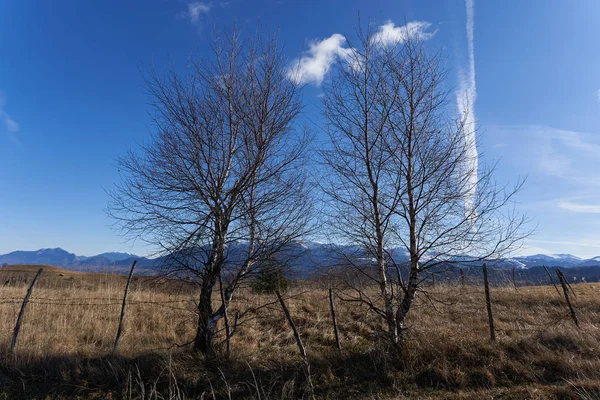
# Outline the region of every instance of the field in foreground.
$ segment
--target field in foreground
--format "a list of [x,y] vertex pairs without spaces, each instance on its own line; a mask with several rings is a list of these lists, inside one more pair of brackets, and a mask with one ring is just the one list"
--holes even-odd
[[[34,290],[26,312],[14,358],[8,351],[20,304],[37,267],[18,266],[0,271],[0,366],[0,398],[90,398],[105,399],[138,398],[148,399],[231,398],[275,399],[310,398],[294,338],[273,295],[255,293],[245,288],[237,297],[233,308],[242,310],[268,303],[272,304],[246,316],[232,340],[230,359],[226,358],[224,348],[208,360],[191,354],[187,344],[193,338],[195,323],[195,291],[189,284],[140,278],[133,281],[118,355],[111,353],[126,279],[122,276],[75,273],[59,269],[46,268]],[[374,399],[419,398],[478,399],[483,398],[600,399],[600,285],[574,284],[576,310],[580,323],[579,329],[571,322],[565,301],[552,286],[491,288],[498,340],[490,344],[483,289],[477,286],[441,285],[429,289],[431,296],[421,296],[410,316],[408,338],[401,350],[384,346],[381,322],[373,312],[354,303],[336,302],[343,352],[339,353],[335,347],[326,287],[316,283],[300,282],[284,295],[307,349],[316,398]]]

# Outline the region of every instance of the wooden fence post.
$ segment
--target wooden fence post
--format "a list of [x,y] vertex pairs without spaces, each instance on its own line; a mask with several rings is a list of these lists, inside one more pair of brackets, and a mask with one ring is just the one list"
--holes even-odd
[[310,370],[310,366],[306,351],[298,331],[289,312],[279,291],[277,289],[276,294],[280,304],[287,320],[293,332],[296,343],[304,363],[306,371],[306,375],[309,386],[311,390],[312,398],[315,399],[314,392],[314,387],[312,383],[311,375]]
[[460,269],[460,277],[462,286],[466,285],[465,284],[465,276],[464,271],[461,267]]
[[560,297],[560,292],[550,272],[546,266],[543,266],[551,282],[555,288],[557,292],[559,295]]
[[492,342],[496,341],[496,336],[495,332],[494,323],[491,304],[491,298],[490,294],[488,277],[487,268],[486,264],[484,262],[483,266],[484,286],[485,290],[486,304],[488,316],[488,320],[490,332],[490,337]]
[[25,311],[35,284],[43,270],[44,269],[40,268],[35,276],[32,281],[28,289],[23,301],[22,306],[18,315],[17,321],[14,329],[13,334],[10,351],[13,356],[15,351],[17,340],[22,323]]
[[515,275],[515,268],[513,265],[512,272],[512,280],[514,288],[516,289],[517,287]]
[[336,316],[334,305],[332,289],[330,287],[329,290],[329,294],[330,306],[333,324],[335,338],[336,342],[336,346],[339,351],[341,352],[341,347],[338,330]]
[[576,294],[575,292],[568,281],[562,272],[561,270],[561,273],[563,276],[565,282],[568,288],[572,294],[574,298],[576,298]]
[[571,316],[576,326],[579,327],[579,323],[574,309],[571,303],[569,296],[569,291],[567,287],[567,284],[566,279],[564,275],[561,270],[557,268],[556,273],[563,289],[564,295],[570,311]]
[[125,313],[127,298],[131,280],[135,267],[137,263],[137,260],[134,260],[127,281],[124,294],[120,316],[118,328],[115,339],[113,350],[113,352],[117,352],[118,346],[123,329],[123,325]]

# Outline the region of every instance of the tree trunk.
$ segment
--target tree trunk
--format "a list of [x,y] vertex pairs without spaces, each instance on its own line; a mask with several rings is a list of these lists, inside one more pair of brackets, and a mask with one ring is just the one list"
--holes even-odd
[[208,354],[212,352],[214,335],[217,321],[213,315],[212,300],[212,294],[214,283],[211,284],[211,279],[207,279],[202,286],[198,307],[198,320],[197,331],[194,343],[194,351],[204,354]]
[[386,320],[388,327],[388,332],[391,342],[395,344],[398,343],[398,328],[394,308],[394,304],[392,296],[389,291],[388,286],[387,278],[385,270],[385,261],[383,258],[383,251],[382,249],[378,267],[379,271],[379,281],[381,293],[384,299]]
[[402,340],[405,332],[405,320],[414,300],[416,294],[419,276],[418,263],[414,258],[411,262],[411,270],[407,281],[406,290],[397,310],[396,317],[396,321],[398,329],[399,340]]
[[398,331],[398,326],[394,312],[392,308],[389,308],[386,304],[386,316],[388,327],[388,332],[390,337],[390,341],[394,344],[397,344],[399,340]]
[[404,339],[405,329],[404,322],[413,302],[419,282],[419,262],[417,236],[417,212],[415,202],[413,180],[413,151],[414,139],[413,135],[415,131],[414,120],[414,115],[413,98],[411,93],[409,103],[411,107],[410,112],[410,126],[408,131],[407,144],[407,159],[406,182],[408,201],[409,235],[410,271],[405,292],[396,314],[396,320],[398,325],[400,340]]
[[222,313],[213,311],[212,302],[212,295],[218,279],[223,265],[225,246],[224,236],[218,232],[214,236],[211,254],[205,269],[203,278],[198,306],[198,319],[197,332],[194,341],[194,351],[204,354],[210,354],[213,349],[213,341],[217,322],[222,317]]

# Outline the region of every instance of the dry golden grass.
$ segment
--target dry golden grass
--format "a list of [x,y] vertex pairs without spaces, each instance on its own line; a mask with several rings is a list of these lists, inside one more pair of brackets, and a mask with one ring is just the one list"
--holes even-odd
[[[112,346],[117,328],[126,277],[106,274],[88,274],[45,266],[28,304],[18,343],[18,352],[21,357],[41,357],[61,355],[93,356],[106,353]],[[126,318],[126,331],[120,343],[120,353],[128,356],[168,347],[191,335],[194,327],[194,302],[187,285],[183,287],[169,282],[137,278],[132,284]],[[0,281],[6,283],[0,290],[0,330],[3,334],[0,340],[0,347],[9,347],[15,322],[25,293],[37,267],[19,266],[0,270]]]
[[[22,267],[0,271],[0,282],[6,282],[0,289],[0,348],[4,349],[0,366],[0,393],[9,398],[149,398],[218,398],[293,398],[306,394],[295,342],[274,295],[258,294],[244,288],[236,298],[231,314],[268,303],[272,304],[246,316],[232,342],[232,356],[226,361],[221,347],[215,358],[205,359],[189,354],[189,348],[176,347],[193,339],[195,324],[195,293],[192,287],[176,282],[139,278],[132,284],[119,356],[111,354],[125,281],[123,276],[75,273],[61,270],[45,270],[31,298],[18,342],[16,359],[6,354],[22,298],[37,267]],[[382,321],[365,307],[336,300],[343,354],[336,351],[326,290],[313,283],[297,283],[286,295],[288,306],[307,348],[318,398],[600,398],[600,284],[575,284],[575,305],[580,321],[580,330],[570,320],[566,304],[552,286],[509,288],[491,288],[498,340],[490,344],[483,289],[475,286],[439,285],[428,290],[429,296],[420,295],[408,321],[409,333],[402,350],[385,346]]]

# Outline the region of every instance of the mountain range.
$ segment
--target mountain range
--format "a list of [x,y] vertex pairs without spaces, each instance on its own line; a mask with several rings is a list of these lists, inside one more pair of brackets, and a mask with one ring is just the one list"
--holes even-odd
[[33,251],[16,251],[2,255],[0,255],[0,265],[17,265],[24,264],[35,265],[39,264],[56,266],[74,270],[92,271],[107,270],[113,270],[120,273],[121,267],[131,266],[133,260],[137,259],[139,264],[151,264],[149,259],[132,254],[116,252],[108,252],[89,257],[76,255],[60,248],[46,248]]
[[[128,270],[134,260],[138,260],[138,271],[146,270],[149,274],[164,262],[166,258],[147,258],[128,253],[108,252],[89,257],[76,255],[60,248],[34,250],[32,251],[15,251],[0,256],[0,265],[37,264],[51,265],[81,271],[101,271],[124,272]],[[540,266],[567,268],[600,266],[600,256],[588,259],[584,259],[568,254],[554,254],[550,255],[538,254],[536,255],[514,257],[495,262],[490,266],[506,268],[526,269]],[[333,251],[332,245],[314,242],[309,242],[295,245],[292,251],[295,255],[293,266],[302,276],[324,265],[334,265],[336,256]],[[408,259],[406,252],[396,248],[392,253],[395,260],[400,262]],[[345,246],[344,251],[351,250],[352,246]]]

